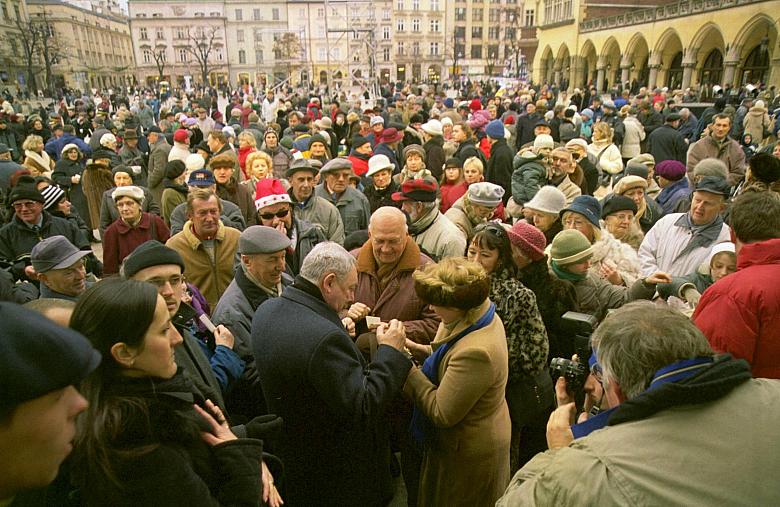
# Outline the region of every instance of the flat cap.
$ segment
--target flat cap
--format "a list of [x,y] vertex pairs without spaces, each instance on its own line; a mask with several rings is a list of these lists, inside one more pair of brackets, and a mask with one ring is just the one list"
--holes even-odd
[[505,191],[501,186],[488,182],[478,182],[470,185],[468,189],[468,197],[471,203],[487,207],[495,207],[500,204]]
[[63,269],[72,266],[75,262],[91,253],[91,251],[84,251],[80,250],[65,237],[61,235],[55,235],[42,240],[34,246],[31,252],[31,262],[33,267],[37,273],[43,273],[55,269]]
[[284,234],[274,228],[260,225],[255,225],[249,227],[242,232],[239,238],[239,253],[244,255],[261,254],[269,254],[278,252],[286,249],[292,245],[292,241]]
[[300,159],[294,159],[284,175],[288,178],[292,177],[296,173],[302,171],[308,171],[312,173],[316,176],[320,170],[311,164],[309,159]]
[[78,384],[98,366],[102,356],[95,350],[84,336],[73,330],[61,326],[28,309],[12,303],[0,303],[0,319],[3,323],[0,333],[0,384],[3,388],[0,392],[0,408],[7,409],[65,387]]
[[695,191],[699,191],[711,193],[724,196],[729,196],[731,188],[726,179],[715,176],[705,176],[695,184]]
[[347,169],[352,170],[352,162],[344,157],[338,157],[329,161],[324,165],[320,171],[323,175],[333,171],[337,171]]
[[143,190],[139,187],[135,186],[125,186],[121,187],[117,187],[112,193],[112,199],[115,201],[122,197],[128,197],[140,203],[142,203],[144,199],[144,194]]

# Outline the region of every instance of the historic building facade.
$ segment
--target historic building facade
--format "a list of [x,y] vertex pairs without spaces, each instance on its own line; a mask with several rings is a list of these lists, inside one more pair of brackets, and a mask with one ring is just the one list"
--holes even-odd
[[780,0],[682,0],[658,6],[630,9],[596,7],[579,0],[543,0],[539,3],[542,16],[538,24],[539,47],[533,66],[533,80],[539,83],[554,83],[569,88],[582,87],[592,83],[600,90],[606,90],[618,82],[642,86],[682,89],[690,87],[711,90],[712,86],[759,84],[780,85],[780,51],[778,33],[780,26]]
[[402,82],[408,79],[438,83],[446,74],[445,67],[447,31],[446,0],[392,0],[393,42],[393,60],[395,64],[394,79]]
[[25,53],[20,42],[20,31],[29,19],[26,3],[22,0],[0,0],[0,86],[14,90],[18,87],[25,88],[28,79]]

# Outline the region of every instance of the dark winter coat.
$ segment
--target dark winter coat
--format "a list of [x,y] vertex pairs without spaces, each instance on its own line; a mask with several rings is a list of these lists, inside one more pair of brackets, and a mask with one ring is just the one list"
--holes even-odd
[[118,273],[121,262],[139,246],[149,240],[156,240],[164,244],[170,237],[170,231],[162,219],[157,215],[146,212],[142,212],[140,223],[136,227],[132,227],[119,218],[106,228],[103,238],[104,274],[108,275]]
[[[206,444],[199,435],[209,427],[193,407],[194,402],[204,407],[202,398],[193,394],[192,387],[181,372],[171,379],[124,378],[105,389],[101,403],[121,403],[133,398],[147,407],[146,411],[139,410],[136,405],[126,405],[128,409],[122,412],[121,428],[108,443],[108,457],[122,489],[118,488],[103,476],[88,474],[80,480],[84,506],[101,505],[129,506],[138,505],[260,505],[262,496],[261,465],[263,441],[251,439],[239,439],[213,446]],[[78,470],[86,468],[82,463]]]
[[653,155],[656,164],[666,160],[677,160],[685,165],[686,161],[688,147],[683,136],[679,131],[668,124],[665,124],[656,129],[648,136],[647,147],[649,153]]
[[[78,184],[73,183],[71,178],[76,175],[83,176],[84,168],[82,164],[78,161],[73,161],[64,158],[56,162],[52,175],[53,181],[61,188],[65,191],[68,199],[77,211],[79,216],[84,220],[88,227],[92,225],[90,218],[89,208],[86,197],[83,191],[81,179]],[[97,223],[94,227],[97,228]]]
[[444,148],[443,150],[444,140],[442,136],[433,136],[422,145],[426,155],[425,165],[437,181],[439,181],[444,171],[445,157]]
[[217,193],[220,198],[231,202],[237,205],[241,211],[247,226],[257,225],[257,211],[254,204],[254,194],[253,190],[250,186],[237,184],[235,180],[231,178],[227,185],[217,184]]
[[502,200],[505,206],[512,193],[513,159],[514,154],[512,150],[508,145],[506,139],[498,139],[493,142],[490,149],[490,156],[487,162],[487,167],[485,173],[485,180],[500,186],[505,190]]
[[400,186],[396,181],[391,179],[390,184],[384,190],[379,190],[372,184],[366,186],[363,192],[369,202],[370,212],[372,213],[382,206],[392,206],[400,209],[401,201],[392,201],[392,194],[400,191]]
[[542,186],[548,184],[547,175],[548,171],[542,161],[543,157],[539,156],[535,158],[526,158],[516,154],[513,160],[513,172],[511,176],[511,196],[517,204],[523,206],[533,198]]
[[476,145],[474,139],[469,139],[459,144],[453,156],[461,162],[461,166],[469,157],[478,157],[483,163],[483,170],[486,170],[485,157]]
[[655,202],[660,205],[664,214],[674,213],[677,206],[680,200],[687,198],[691,191],[689,187],[687,178],[684,177],[663,189],[656,197]]
[[281,297],[271,299],[259,307],[253,320],[252,346],[269,411],[284,419],[284,426],[275,451],[285,464],[288,491],[285,501],[290,506],[332,505],[369,507],[386,505],[393,496],[388,439],[385,412],[388,402],[398,396],[411,367],[411,361],[403,354],[388,345],[379,345],[374,360],[368,364],[344,328],[339,315],[325,303],[317,287],[298,276],[294,285],[286,289]]

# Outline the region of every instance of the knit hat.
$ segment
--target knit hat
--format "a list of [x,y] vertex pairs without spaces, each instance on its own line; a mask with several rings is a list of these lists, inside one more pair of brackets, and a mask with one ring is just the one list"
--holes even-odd
[[329,161],[324,165],[320,171],[321,174],[324,175],[330,172],[335,171],[346,169],[353,170],[352,163],[348,158],[342,157],[338,157]]
[[115,136],[111,133],[105,133],[100,137],[99,144],[104,147],[108,146],[112,143],[116,143],[117,140]]
[[717,244],[713,246],[708,257],[707,264],[711,263],[712,260],[717,254],[726,252],[731,253],[736,255],[735,243],[730,242],[723,242]]
[[585,108],[580,112],[580,116],[584,117],[588,119],[592,119],[594,115],[593,111],[589,108]]
[[452,108],[454,104],[454,100],[453,99],[448,97],[449,98],[445,98],[443,101],[444,106],[448,108]]
[[426,159],[426,154],[423,148],[418,144],[410,144],[403,149],[403,157],[405,161],[409,154],[414,153],[418,154],[424,162]]
[[386,155],[380,154],[371,156],[368,162],[368,170],[366,174],[367,177],[370,177],[379,172],[383,170],[388,170],[393,171],[395,167],[393,163],[389,159]]
[[315,143],[319,143],[323,144],[326,148],[329,144],[328,140],[326,140],[324,135],[319,134],[315,134],[309,138],[309,149],[311,149],[312,145]]
[[46,394],[71,385],[77,385],[91,373],[100,363],[101,356],[81,334],[68,328],[61,326],[33,311],[16,304],[0,302],[0,320],[3,324],[2,337],[0,341],[0,384],[4,386],[0,394],[0,412],[7,413],[22,403],[38,398]]
[[497,207],[501,202],[505,191],[501,186],[488,182],[478,182],[470,185],[468,189],[468,197],[470,202],[474,204],[491,208]]
[[222,131],[228,139],[229,138],[235,138],[236,136],[236,128],[239,128],[237,124],[234,129],[234,126],[227,125],[229,126],[223,126]]
[[256,185],[255,204],[255,208],[259,210],[270,205],[282,202],[292,203],[290,197],[279,180],[272,178],[264,178],[266,179],[259,180]]
[[73,143],[69,143],[64,146],[60,152],[61,155],[63,155],[72,149],[76,149],[81,155],[81,151],[77,144]]
[[448,168],[454,168],[452,167],[462,168],[463,166],[461,160],[456,157],[451,157],[446,160],[445,165],[445,169]]
[[359,135],[355,135],[352,139],[351,145],[353,149],[355,149],[365,145],[365,144],[370,143],[370,140],[365,137]]
[[185,167],[187,171],[191,172],[196,171],[205,167],[205,160],[200,154],[195,153],[187,156],[184,162]]
[[43,196],[33,185],[23,184],[18,184],[10,191],[8,198],[7,203],[12,204],[17,201],[25,199],[42,203],[46,203]]
[[523,221],[519,221],[506,231],[512,245],[517,247],[533,261],[541,260],[544,256],[544,250],[546,246],[546,239],[543,232],[534,226]]
[[504,137],[504,126],[500,119],[496,119],[489,122],[485,130],[488,137],[495,139],[500,139]]
[[439,136],[443,135],[442,122],[436,119],[431,119],[420,127],[421,129],[428,134],[433,135]]
[[587,195],[580,195],[575,198],[571,204],[560,212],[561,217],[567,211],[577,213],[583,216],[593,225],[598,229],[601,226],[599,221],[602,213],[601,205],[595,197]]
[[210,148],[206,140],[202,140],[202,141],[196,144],[194,148],[195,151],[202,151],[206,153],[209,157],[212,153]]
[[780,180],[780,159],[766,153],[759,153],[751,157],[749,164],[751,173],[754,178],[768,185]]
[[555,215],[559,215],[560,211],[566,207],[566,196],[561,190],[556,187],[547,185],[541,188],[531,200],[525,204],[525,207],[534,210]]
[[643,153],[639,155],[628,160],[628,164],[635,163],[643,164],[648,167],[655,167],[655,160],[653,155],[649,153]]
[[588,144],[584,139],[580,138],[575,138],[568,141],[565,146],[566,148],[570,148],[574,146],[578,146],[583,148],[583,149],[587,150]]
[[55,206],[66,193],[59,187],[55,185],[50,185],[39,191],[44,198],[44,210],[49,210]]
[[254,225],[245,229],[240,235],[238,252],[243,255],[264,254],[269,254],[279,252],[286,249],[291,246],[292,242],[287,236],[274,228],[261,225]]
[[655,174],[668,180],[673,181],[678,181],[686,176],[686,166],[682,163],[676,160],[664,160],[655,166]]
[[372,127],[379,124],[384,125],[384,119],[381,115],[376,115],[371,118],[370,123],[370,127]]
[[[186,168],[185,163],[177,159],[173,159],[175,160],[168,161],[165,167],[165,178],[169,180],[173,180],[179,177],[185,172]],[[198,155],[194,155],[196,156],[202,160],[202,158]]]
[[533,145],[534,149],[545,148],[554,149],[554,141],[551,135],[547,134],[539,134],[534,140]]
[[590,258],[593,254],[591,245],[587,238],[579,231],[575,229],[568,229],[562,231],[556,235],[552,242],[550,251],[551,259],[561,266],[578,263]]
[[80,250],[65,237],[61,235],[55,235],[42,240],[34,246],[30,254],[32,266],[37,273],[43,273],[55,269],[62,269],[70,267],[78,260],[90,254],[92,250]]
[[648,184],[647,180],[638,176],[625,176],[617,181],[612,191],[616,194],[622,195],[632,189],[640,187],[643,189],[647,189]]
[[143,190],[139,187],[135,186],[124,186],[122,187],[117,187],[111,194],[112,198],[115,202],[122,197],[128,197],[134,200],[140,204],[142,204],[144,200],[144,194]]
[[725,163],[718,159],[714,158],[706,158],[699,161],[693,169],[693,173],[694,179],[707,176],[718,177],[725,179],[728,177],[728,169]]
[[173,133],[173,138],[174,142],[185,143],[187,143],[189,139],[189,135],[187,130],[185,129],[178,129]]
[[213,171],[217,168],[229,168],[233,169],[237,162],[236,156],[231,153],[233,152],[225,152],[213,157],[209,161],[209,168]]
[[479,98],[473,98],[469,104],[469,108],[472,112],[476,112],[482,108],[482,106],[481,102]]
[[269,128],[266,129],[263,135],[263,139],[265,139],[267,136],[272,134],[278,138],[279,136],[278,132],[274,129],[269,127]]
[[123,261],[122,268],[125,278],[131,278],[140,271],[149,267],[164,265],[178,265],[183,272],[185,268],[184,262],[180,254],[175,250],[155,240],[149,240],[140,245]]
[[605,218],[614,213],[621,211],[625,211],[629,210],[636,214],[638,210],[636,203],[632,199],[621,195],[611,194],[604,198],[601,214],[602,218]]

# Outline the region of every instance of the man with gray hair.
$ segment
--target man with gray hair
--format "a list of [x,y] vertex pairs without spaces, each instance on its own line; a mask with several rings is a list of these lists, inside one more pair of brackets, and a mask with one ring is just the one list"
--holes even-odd
[[285,465],[288,493],[285,499],[292,505],[318,505],[324,502],[348,506],[386,505],[393,496],[387,428],[383,418],[388,402],[399,395],[412,364],[407,355],[403,353],[406,336],[403,324],[395,319],[380,325],[376,331],[378,347],[372,362],[367,363],[349,335],[339,314],[348,309],[353,301],[358,279],[355,259],[341,245],[331,242],[317,244],[305,259],[293,285],[286,288],[281,297],[269,299],[256,310],[252,327],[252,347],[265,398],[269,411],[283,418],[284,426],[275,449]]
[[780,456],[770,443],[778,440],[777,420],[780,415],[780,380],[752,379],[748,362],[727,355],[715,356],[706,339],[689,318],[673,310],[645,302],[628,304],[607,317],[593,335],[592,343],[597,361],[591,369],[603,388],[611,409],[573,426],[576,408],[566,392],[566,380],[559,379],[556,389],[560,406],[551,416],[546,433],[550,450],[535,457],[516,474],[497,506],[533,505],[635,505],[640,498],[643,504],[714,505],[719,504],[780,505],[780,489],[774,487]]

